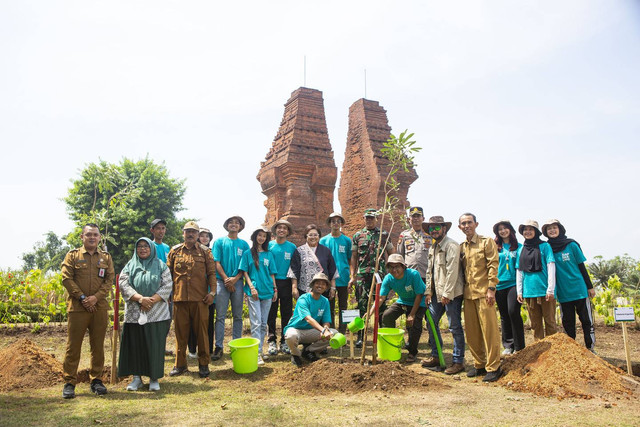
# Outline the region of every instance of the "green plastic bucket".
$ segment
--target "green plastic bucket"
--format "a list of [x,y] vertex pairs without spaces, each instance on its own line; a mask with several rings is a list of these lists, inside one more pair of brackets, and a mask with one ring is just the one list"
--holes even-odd
[[231,357],[234,371],[239,374],[245,374],[255,372],[258,368],[258,359],[259,339],[255,338],[240,338],[229,341],[229,344]]
[[385,360],[396,361],[401,359],[401,350],[404,345],[404,330],[395,328],[379,328],[378,332],[377,349],[379,358]]
[[335,349],[339,349],[340,348],[346,344],[346,337],[341,333],[337,333],[333,335],[333,336],[330,340],[330,344],[331,348]]
[[353,333],[355,333],[363,329],[364,327],[364,322],[362,318],[361,317],[357,317],[351,321],[347,326],[349,330]]

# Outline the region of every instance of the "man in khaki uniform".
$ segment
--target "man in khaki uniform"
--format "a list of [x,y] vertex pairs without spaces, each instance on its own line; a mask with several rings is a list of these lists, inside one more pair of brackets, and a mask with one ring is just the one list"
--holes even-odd
[[199,226],[193,221],[188,221],[183,228],[184,243],[174,246],[169,253],[167,259],[167,265],[171,272],[174,284],[173,291],[174,311],[173,316],[176,339],[176,364],[168,375],[173,376],[180,375],[187,370],[186,352],[189,335],[192,328],[197,338],[199,369],[200,378],[208,377],[210,373],[208,365],[210,360],[207,326],[209,313],[208,306],[213,303],[216,291],[215,263],[209,248],[197,242],[199,234]]
[[63,376],[65,383],[63,390],[63,399],[75,398],[75,386],[77,382],[77,370],[80,358],[82,343],[87,329],[89,334],[91,353],[91,366],[90,375],[92,392],[102,396],[108,392],[102,381],[102,375],[104,367],[104,342],[108,321],[108,313],[109,305],[106,299],[113,285],[114,269],[111,256],[97,247],[100,240],[100,232],[96,224],[88,224],[83,227],[81,238],[83,246],[68,252],[61,266],[63,285],[68,293],[68,333],[67,346],[63,366]]
[[499,259],[496,245],[493,239],[477,235],[476,230],[478,224],[475,215],[466,212],[459,219],[459,227],[466,236],[466,240],[460,244],[460,248],[465,275],[466,283],[464,290],[464,314],[467,343],[474,359],[474,367],[467,372],[467,376],[472,377],[484,374],[483,382],[495,382],[502,374],[500,366],[500,345],[501,339],[498,327],[496,311],[494,306],[496,286],[499,281],[497,277]]
[[409,210],[409,219],[411,227],[401,233],[397,247],[397,253],[403,256],[407,267],[416,270],[420,273],[421,278],[425,281],[428,265],[428,253],[432,243],[432,238],[423,229],[424,214],[422,207],[411,207]]

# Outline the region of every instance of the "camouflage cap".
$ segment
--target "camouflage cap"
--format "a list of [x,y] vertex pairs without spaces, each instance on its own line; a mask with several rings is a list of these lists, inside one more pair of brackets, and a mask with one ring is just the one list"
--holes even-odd
[[378,215],[378,213],[376,209],[372,208],[366,208],[363,215],[365,217],[377,217]]

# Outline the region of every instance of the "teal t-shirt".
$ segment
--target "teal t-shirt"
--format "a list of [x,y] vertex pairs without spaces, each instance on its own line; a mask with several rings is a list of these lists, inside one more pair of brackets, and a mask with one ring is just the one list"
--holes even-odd
[[[226,275],[230,277],[236,276],[238,274],[240,262],[244,253],[250,250],[248,243],[240,238],[235,239],[231,239],[227,236],[216,239],[213,246],[212,254],[215,261],[220,262]],[[222,279],[219,273],[216,273],[218,279]]]
[[325,297],[321,295],[319,299],[315,300],[310,292],[302,295],[297,301],[293,315],[283,331],[284,335],[289,328],[300,329],[312,329],[312,326],[304,319],[308,316],[311,316],[315,320],[322,325],[331,321],[329,300]]
[[[245,251],[240,262],[239,270],[247,272],[254,286],[258,293],[259,300],[271,299],[274,294],[274,285],[271,276],[276,274],[275,262],[272,253],[268,251],[262,252],[258,252],[259,270],[256,266],[252,256],[251,251]],[[245,294],[251,297],[251,293],[249,285],[245,283],[244,290]]]
[[583,299],[588,297],[588,293],[587,286],[581,273],[578,266],[586,261],[586,259],[578,244],[572,242],[563,250],[554,254],[556,270],[556,293],[558,301],[561,303]]
[[154,241],[154,243],[156,246],[156,251],[157,257],[165,263],[167,262],[167,256],[170,251],[170,247],[165,243],[164,242],[159,244],[158,243]]
[[[548,276],[547,263],[555,263],[555,259],[551,248],[549,244],[545,242],[542,242],[539,247],[541,252],[542,270],[538,272],[523,272],[523,298],[535,298],[545,296],[548,286]],[[523,246],[520,245],[517,252],[516,268],[519,268],[519,261]]]
[[[397,303],[413,307],[416,296],[425,293],[426,287],[418,271],[410,268],[407,268],[402,279],[395,279],[391,273],[386,275],[382,283],[380,293],[381,296],[387,296],[392,288],[398,296]],[[424,299],[423,297],[420,302],[420,307],[426,307]]]
[[286,241],[282,244],[278,244],[276,240],[269,241],[269,249],[274,257],[277,272],[275,276],[277,280],[286,280],[292,256],[296,249],[296,246],[292,242]]
[[496,288],[497,290],[506,289],[516,285],[516,265],[517,251],[523,245],[519,244],[517,248],[511,251],[510,245],[503,242],[503,246],[499,253],[499,259],[498,276],[499,282]]
[[352,240],[343,234],[336,238],[329,234],[320,239],[319,243],[329,248],[335,261],[337,271],[339,276],[336,280],[336,287],[345,287],[348,285],[350,278],[349,261],[352,255]]

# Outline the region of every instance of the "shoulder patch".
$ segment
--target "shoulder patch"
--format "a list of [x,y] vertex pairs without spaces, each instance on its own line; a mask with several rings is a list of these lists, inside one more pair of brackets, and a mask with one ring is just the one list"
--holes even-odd
[[170,249],[174,250],[172,249],[179,249],[183,244],[184,243],[180,243],[175,245]]

